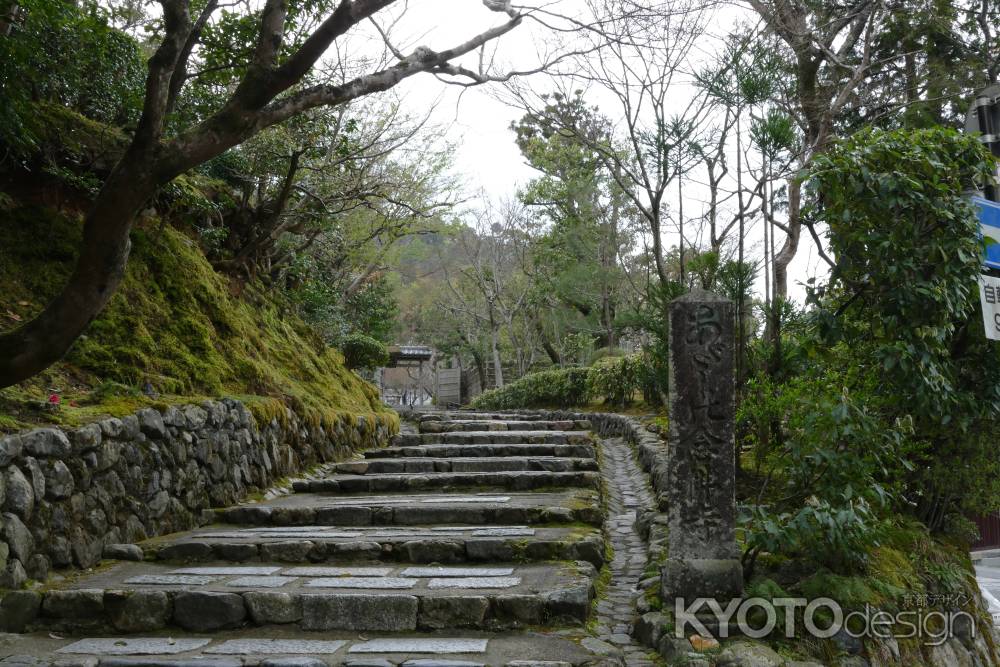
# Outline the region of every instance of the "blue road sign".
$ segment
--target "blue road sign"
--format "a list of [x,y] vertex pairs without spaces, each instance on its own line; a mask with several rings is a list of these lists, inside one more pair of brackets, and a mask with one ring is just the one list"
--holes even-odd
[[971,198],[977,209],[980,225],[980,232],[986,243],[986,254],[984,262],[984,267],[1000,270],[1000,204],[978,197]]

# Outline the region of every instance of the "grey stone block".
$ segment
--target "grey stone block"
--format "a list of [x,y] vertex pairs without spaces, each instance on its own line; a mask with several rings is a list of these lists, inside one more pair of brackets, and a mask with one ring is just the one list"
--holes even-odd
[[259,559],[259,545],[250,543],[217,543],[212,545],[212,551],[218,559],[231,562],[241,562],[255,560]]
[[23,655],[11,655],[0,660],[0,665],[7,667],[51,667],[51,663],[48,659],[35,656]]
[[104,591],[99,589],[81,589],[79,590],[53,590],[46,593],[43,600],[41,610],[43,616],[71,621],[86,624],[93,624],[103,621],[104,613]]
[[60,460],[55,460],[48,465],[43,469],[44,473],[46,491],[45,496],[52,500],[59,500],[67,498],[72,495],[75,489],[75,481],[72,473],[66,464]]
[[717,664],[721,667],[781,667],[785,664],[785,660],[771,648],[763,643],[747,640],[737,640],[726,644],[716,660]]
[[0,588],[11,589],[19,589],[27,582],[27,574],[20,560],[12,559],[7,562],[6,566],[0,573]]
[[131,561],[142,561],[144,556],[143,551],[137,544],[109,544],[104,547],[102,555],[104,559],[111,559]]
[[119,631],[131,633],[158,630],[166,627],[171,617],[172,610],[170,600],[165,591],[138,591],[106,591],[104,597],[104,606],[112,626]]
[[456,627],[483,627],[490,605],[489,601],[486,597],[476,596],[445,596],[443,597],[425,597],[420,600],[418,622],[418,626],[423,629],[440,629]]
[[4,595],[0,603],[0,630],[7,632],[21,633],[34,622],[39,613],[42,597],[40,593],[33,591],[11,591]]
[[173,618],[175,623],[186,630],[198,632],[205,632],[238,627],[246,618],[246,610],[242,596],[237,594],[200,591],[186,591],[177,593],[174,599],[174,611]]
[[0,437],[0,467],[7,466],[16,458],[20,455],[23,448],[23,442],[19,435],[10,435],[8,436]]
[[156,410],[152,408],[145,408],[138,411],[135,415],[138,420],[139,427],[144,434],[153,439],[162,439],[166,437],[168,433],[161,414]]
[[433,653],[442,654],[481,653],[485,652],[488,644],[488,639],[478,638],[432,638],[410,637],[394,637],[388,638],[373,639],[351,645],[348,653]]
[[575,586],[568,588],[558,589],[549,593],[545,597],[545,603],[546,615],[549,620],[556,622],[562,621],[577,622],[585,622],[589,613],[590,603],[590,588],[585,586]]
[[209,559],[212,555],[212,545],[201,542],[178,542],[166,546],[160,549],[157,553],[158,558],[162,560],[179,561],[199,561]]
[[284,542],[262,543],[259,548],[261,560],[268,561],[299,563],[309,561],[309,556],[314,548],[314,543],[310,541],[282,541]]
[[72,448],[68,438],[60,429],[52,428],[39,428],[20,435],[25,450],[33,456],[41,457],[64,458],[70,454]]
[[535,625],[541,624],[544,620],[545,606],[543,602],[538,596],[532,595],[499,595],[493,598],[493,614],[499,622],[506,626]]
[[399,631],[415,630],[418,612],[418,601],[416,597],[407,595],[386,595],[339,594],[335,595],[301,595],[303,613],[302,628],[309,630],[341,629],[350,630]]
[[11,513],[3,513],[3,527],[0,534],[9,546],[11,555],[22,562],[27,562],[34,552],[35,544],[31,533],[18,516]]
[[5,496],[3,506],[5,510],[28,521],[33,513],[35,502],[35,496],[33,487],[24,474],[16,465],[10,465],[4,474]]
[[260,662],[260,667],[327,667],[327,663],[323,659],[305,656],[293,656],[289,657],[268,658]]
[[282,592],[258,591],[243,593],[246,606],[254,623],[258,625],[296,623],[302,619],[302,600],[300,596]]
[[463,543],[455,541],[437,540],[414,540],[405,542],[400,546],[408,561],[414,563],[455,563],[464,561],[465,547]]
[[209,648],[204,652],[212,654],[247,655],[300,654],[334,654],[346,644],[346,640],[313,640],[291,639],[267,639],[245,638],[224,641]]

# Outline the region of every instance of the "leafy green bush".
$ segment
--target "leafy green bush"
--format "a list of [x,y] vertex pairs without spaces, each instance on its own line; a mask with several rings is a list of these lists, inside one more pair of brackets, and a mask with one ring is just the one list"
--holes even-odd
[[888,429],[879,416],[852,399],[842,388],[845,377],[838,373],[820,373],[812,377],[800,377],[783,385],[779,393],[751,382],[748,395],[740,407],[740,420],[753,424],[780,420],[785,426],[781,446],[774,443],[768,452],[762,443],[756,443],[758,456],[767,459],[775,488],[773,494],[748,507],[743,517],[746,534],[747,559],[751,564],[759,552],[808,557],[841,573],[859,570],[884,531],[883,511],[889,507],[896,491],[883,480],[906,452],[908,431],[906,423]]
[[374,368],[385,366],[389,360],[388,348],[381,342],[369,336],[362,334],[351,334],[341,341],[340,348],[345,358],[345,363],[349,369]]
[[850,352],[836,361],[852,368],[873,368],[880,380],[868,387],[869,403],[882,413],[886,429],[901,421],[910,421],[921,451],[910,454],[905,507],[916,507],[918,517],[935,532],[955,524],[952,517],[995,510],[1000,504],[996,473],[995,437],[1000,408],[1000,348],[984,337],[977,283],[983,253],[975,211],[962,194],[990,179],[996,162],[975,137],[944,128],[926,130],[860,133],[817,159],[808,181],[816,203],[806,213],[816,222],[828,225],[830,247],[837,262],[830,281],[818,298],[820,349],[830,350],[841,341]]
[[24,0],[18,3],[23,18],[16,23],[9,37],[0,40],[0,81],[5,81],[4,94],[0,96],[0,142],[19,151],[31,148],[37,139],[31,127],[34,101],[52,101],[79,112],[91,119],[122,126],[136,121],[143,102],[146,68],[141,45],[130,36],[109,26],[104,9],[92,2],[75,3],[62,0]]
[[605,357],[599,360],[589,369],[587,381],[589,392],[592,396],[602,396],[607,404],[625,407],[631,403],[635,393],[643,387],[643,378],[642,369],[647,365],[643,354],[633,354],[619,357]]
[[586,405],[589,401],[588,379],[589,368],[569,368],[543,371],[527,375],[501,388],[492,389],[485,392],[472,401],[472,407],[483,409],[516,409],[532,407],[569,407]]

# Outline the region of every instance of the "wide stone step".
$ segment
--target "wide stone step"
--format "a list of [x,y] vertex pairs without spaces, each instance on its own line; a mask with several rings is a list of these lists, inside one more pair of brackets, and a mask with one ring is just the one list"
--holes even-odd
[[349,630],[402,632],[423,629],[460,628],[502,630],[531,625],[577,625],[587,620],[597,571],[590,564],[493,566],[488,568],[425,567],[420,565],[357,569],[289,566],[284,564],[246,567],[220,566],[177,567],[155,563],[123,563],[77,581],[70,588],[9,593],[0,604],[0,627],[6,631],[47,630],[62,632],[110,631],[131,634],[175,628],[202,633],[241,627],[285,624],[309,631]]
[[438,433],[404,433],[393,437],[392,446],[406,446],[426,444],[593,444],[593,437],[590,431],[573,430],[566,431],[529,430],[519,431],[461,431]]
[[600,473],[588,471],[571,472],[515,471],[511,472],[467,472],[412,474],[335,475],[322,479],[293,481],[293,490],[299,493],[362,493],[404,491],[416,491],[430,489],[465,489],[469,488],[527,490],[555,487],[573,487],[600,488]]
[[395,494],[361,497],[311,496],[300,493],[264,503],[247,505],[215,511],[217,521],[241,525],[272,526],[327,525],[338,526],[372,526],[448,524],[489,525],[522,525],[568,523],[581,523],[600,527],[605,520],[597,491],[586,489],[572,489],[545,493]]
[[573,420],[561,421],[539,420],[521,420],[508,418],[501,420],[479,419],[460,419],[436,421],[421,421],[418,429],[423,433],[437,433],[463,431],[530,431],[551,430],[558,431],[591,430],[591,423],[587,420]]
[[471,411],[446,411],[421,414],[417,420],[418,422],[433,421],[474,420],[484,420],[488,421],[497,420],[542,421],[549,421],[550,418],[540,413],[524,412],[505,412]]
[[547,456],[585,458],[596,458],[596,450],[594,446],[585,444],[525,444],[490,444],[476,445],[436,444],[395,447],[368,450],[363,453],[366,459],[429,457],[472,457]]
[[[466,630],[458,633],[446,630],[400,634],[369,633],[360,638],[357,632],[327,631],[320,637],[284,626],[273,625],[249,630],[222,630],[207,637],[191,636],[169,636],[164,632],[148,632],[138,635],[93,636],[65,638],[43,632],[5,637],[5,653],[24,656],[37,656],[84,665],[87,658],[99,658],[101,667],[149,667],[151,662],[164,667],[239,667],[282,657],[315,659],[330,665],[349,667],[460,667],[581,667],[596,657],[572,639],[544,633],[511,631],[496,634]],[[32,664],[22,659],[19,664]]]
[[452,472],[548,471],[553,472],[592,471],[598,470],[596,458],[579,458],[546,456],[524,457],[506,456],[508,457],[428,457],[369,459],[336,464],[333,468],[334,473],[355,475]]
[[338,527],[316,525],[295,527],[281,526],[247,528],[209,527],[188,533],[182,538],[166,543],[154,540],[143,545],[147,558],[175,562],[225,561],[229,562],[338,563],[361,560],[420,563],[519,562],[558,560],[584,560],[599,568],[605,563],[606,549],[603,533],[595,528],[567,528],[519,526],[432,526]]

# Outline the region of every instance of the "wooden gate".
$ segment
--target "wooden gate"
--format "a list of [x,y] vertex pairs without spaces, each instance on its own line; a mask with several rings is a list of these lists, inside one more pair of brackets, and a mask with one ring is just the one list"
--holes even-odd
[[979,540],[972,544],[972,550],[995,548],[1000,548],[1000,513],[995,513],[986,516],[976,517],[973,519],[978,529],[980,536]]
[[457,368],[444,368],[437,370],[437,387],[435,399],[438,406],[447,407],[457,406],[461,404],[461,369]]

